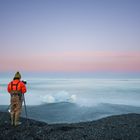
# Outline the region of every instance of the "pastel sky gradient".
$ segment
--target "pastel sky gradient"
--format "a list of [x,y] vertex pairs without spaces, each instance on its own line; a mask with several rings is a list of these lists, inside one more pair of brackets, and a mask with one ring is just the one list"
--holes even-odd
[[140,0],[25,0],[21,1],[17,0],[0,0],[0,71],[14,71],[18,70],[25,71],[62,72],[126,72],[140,73]]

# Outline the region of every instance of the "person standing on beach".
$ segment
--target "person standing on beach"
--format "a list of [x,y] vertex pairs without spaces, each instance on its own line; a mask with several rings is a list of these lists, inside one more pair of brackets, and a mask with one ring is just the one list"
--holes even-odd
[[19,119],[21,112],[22,109],[23,95],[26,91],[26,87],[24,83],[25,82],[20,81],[21,77],[21,75],[18,71],[14,76],[13,81],[11,81],[8,85],[7,89],[11,96],[10,105],[11,123],[11,125],[12,125],[16,126],[20,124]]

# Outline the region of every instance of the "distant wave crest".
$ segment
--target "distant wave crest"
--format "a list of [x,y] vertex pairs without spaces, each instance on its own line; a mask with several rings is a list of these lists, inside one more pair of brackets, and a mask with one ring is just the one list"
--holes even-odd
[[77,99],[76,95],[72,94],[74,95],[70,95],[67,91],[61,91],[57,93],[52,95],[53,94],[48,94],[40,97],[42,102],[45,103],[49,103],[64,102],[76,102],[76,97]]

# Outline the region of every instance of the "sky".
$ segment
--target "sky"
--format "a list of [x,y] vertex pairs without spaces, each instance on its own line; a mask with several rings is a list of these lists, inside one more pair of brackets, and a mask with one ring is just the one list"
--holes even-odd
[[140,0],[0,0],[0,72],[11,71],[42,72],[78,73],[93,73],[100,72],[104,73],[108,72],[121,73],[140,73]]

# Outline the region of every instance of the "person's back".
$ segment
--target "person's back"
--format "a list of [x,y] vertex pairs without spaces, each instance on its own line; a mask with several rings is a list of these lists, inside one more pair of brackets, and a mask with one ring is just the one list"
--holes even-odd
[[11,116],[11,124],[16,126],[17,125],[19,124],[19,119],[22,107],[22,93],[23,95],[26,91],[26,87],[25,85],[21,80],[20,82],[21,76],[19,72],[17,72],[14,77],[13,81],[12,81],[8,84],[8,88],[7,89],[11,96],[11,110],[10,108],[11,112],[10,110]]
[[9,83],[8,86],[8,91],[10,94],[13,93],[18,92],[24,94],[26,92],[26,88],[24,83],[18,79],[15,79]]

